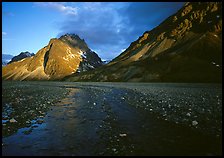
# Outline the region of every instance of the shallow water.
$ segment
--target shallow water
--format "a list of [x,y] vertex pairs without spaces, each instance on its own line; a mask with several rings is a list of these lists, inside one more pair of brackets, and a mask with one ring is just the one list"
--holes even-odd
[[[59,99],[47,110],[45,115],[41,115],[43,118],[38,122],[39,115],[31,121],[30,126],[18,128],[13,134],[4,136],[2,149],[3,155],[150,155],[222,155],[222,134],[221,130],[222,124],[222,90],[221,85],[215,84],[190,84],[150,83],[81,83],[59,82],[20,82],[13,84],[7,81],[3,88],[11,86],[15,88],[26,86],[31,88],[35,95],[35,91],[32,87],[37,86],[52,90],[56,87],[69,92],[63,99]],[[3,98],[5,105],[10,105],[11,100]],[[48,101],[41,100],[40,105]],[[43,94],[38,93],[40,97]]]

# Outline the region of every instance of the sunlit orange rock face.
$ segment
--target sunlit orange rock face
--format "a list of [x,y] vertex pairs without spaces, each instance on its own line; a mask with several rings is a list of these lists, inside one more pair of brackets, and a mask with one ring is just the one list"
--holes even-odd
[[72,81],[118,81],[141,82],[221,82],[222,80],[222,2],[188,2],[176,13],[169,17],[158,26],[150,31],[147,31],[135,41],[131,43],[129,47],[122,53],[108,64],[94,71],[83,73],[79,75],[73,75],[65,80]]
[[[67,34],[57,39],[51,39],[48,45],[38,51],[35,56],[29,57],[16,62],[11,63],[6,66],[2,68],[2,78],[5,80],[57,80],[71,74],[89,70],[101,66],[102,62],[98,55],[89,49],[86,43],[82,40],[76,35],[71,35]],[[69,42],[65,41],[69,38]],[[73,45],[72,44],[73,41]]]

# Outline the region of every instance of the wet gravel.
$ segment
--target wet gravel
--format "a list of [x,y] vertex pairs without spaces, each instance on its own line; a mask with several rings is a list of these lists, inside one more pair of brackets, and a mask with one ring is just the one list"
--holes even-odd
[[[88,83],[52,82],[3,82],[3,102],[3,116],[2,122],[5,132],[3,140],[3,155],[70,155],[74,156],[87,155],[171,155],[221,155],[222,151],[222,90],[221,85],[211,84],[179,84],[159,83],[155,84],[151,83]],[[19,112],[25,112],[25,118],[19,116]],[[16,104],[17,98],[26,98],[26,101],[21,100]],[[46,108],[39,106],[46,103]],[[14,90],[21,91],[15,95]],[[25,124],[18,125],[19,122],[23,122]],[[31,109],[36,112],[30,112]]]
[[17,132],[19,128],[26,127],[32,127],[24,133],[29,134],[33,128],[37,127],[39,124],[43,123],[43,118],[49,110],[51,106],[64,97],[68,94],[68,90],[58,87],[48,87],[43,84],[38,84],[38,82],[34,83],[30,82],[11,82],[3,81],[2,84],[2,136],[4,137],[9,136]]

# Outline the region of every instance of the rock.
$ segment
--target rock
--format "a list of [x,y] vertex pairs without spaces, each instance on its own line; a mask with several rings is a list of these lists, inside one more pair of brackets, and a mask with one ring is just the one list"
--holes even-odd
[[187,116],[191,116],[191,114],[189,112],[185,115]]
[[4,116],[3,118],[2,116],[2,120],[8,120],[8,116]]
[[41,114],[44,115],[45,113],[41,111],[37,111]]
[[193,122],[192,120],[192,125],[194,126],[198,125],[198,122],[194,120]]
[[11,120],[10,118],[10,123],[16,123],[18,121],[13,118]]
[[30,121],[26,121],[26,124],[29,125],[32,123]]
[[113,148],[112,147],[112,151],[116,152],[117,149]]
[[126,137],[128,135],[124,133],[125,134],[119,134],[120,137]]
[[37,120],[38,125],[39,124],[41,124],[45,121],[43,120]]

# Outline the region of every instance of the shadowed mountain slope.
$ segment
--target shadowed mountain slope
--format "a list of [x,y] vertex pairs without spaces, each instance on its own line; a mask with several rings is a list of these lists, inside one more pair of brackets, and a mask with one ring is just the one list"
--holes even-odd
[[31,53],[27,51],[26,52],[22,52],[18,55],[13,57],[9,63],[7,64],[11,64],[10,63],[18,61],[23,59],[27,57],[30,57],[36,55],[33,53]]
[[146,82],[222,82],[222,2],[188,2],[176,13],[169,17],[158,26],[150,31],[147,31],[135,41],[121,54],[109,63],[95,70],[68,76],[63,80],[70,81],[101,81]]

